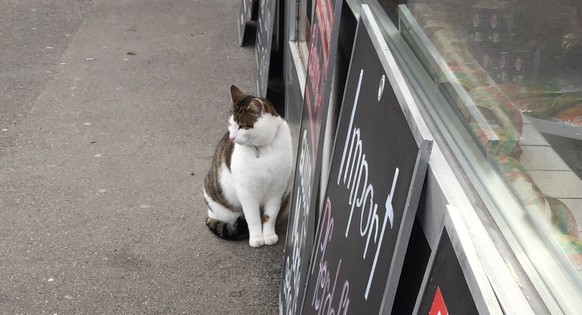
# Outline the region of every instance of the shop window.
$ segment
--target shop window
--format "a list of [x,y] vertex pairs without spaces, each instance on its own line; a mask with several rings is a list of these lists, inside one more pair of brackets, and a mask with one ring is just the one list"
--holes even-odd
[[[394,0],[374,1],[396,24],[400,24],[401,33],[432,80],[431,85],[442,95],[456,119],[463,126],[464,136],[455,138],[462,151],[463,142],[470,141],[489,166],[503,180],[504,188],[517,201],[523,214],[518,224],[527,224],[545,241],[545,245],[575,288],[581,288],[582,278],[582,10],[582,2],[561,0],[540,1],[522,0],[425,0],[409,1],[399,9],[397,5],[406,1]],[[507,218],[513,210],[503,206],[506,200],[494,200],[499,212]],[[539,259],[526,250],[533,265],[540,274],[551,272],[536,265]],[[521,228],[510,222],[506,222],[514,232]],[[478,193],[495,197],[491,190]],[[527,239],[518,235],[519,242],[528,243]]]

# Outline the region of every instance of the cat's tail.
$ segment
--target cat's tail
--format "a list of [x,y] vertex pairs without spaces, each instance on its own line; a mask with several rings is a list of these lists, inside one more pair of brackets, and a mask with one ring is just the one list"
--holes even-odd
[[223,239],[230,240],[239,240],[247,236],[249,232],[247,222],[241,214],[234,223],[230,223],[222,221],[207,217],[206,224],[210,230],[219,237]]

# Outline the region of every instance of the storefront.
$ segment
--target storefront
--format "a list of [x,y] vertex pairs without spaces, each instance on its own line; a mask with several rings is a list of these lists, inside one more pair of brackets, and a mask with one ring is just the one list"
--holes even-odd
[[579,314],[582,309],[582,136],[582,3],[570,0],[418,0],[412,1],[321,0],[278,1],[279,44],[286,117],[292,126],[297,147],[297,167],[280,296],[282,314],[294,314],[379,312],[389,314],[432,313],[473,314]]

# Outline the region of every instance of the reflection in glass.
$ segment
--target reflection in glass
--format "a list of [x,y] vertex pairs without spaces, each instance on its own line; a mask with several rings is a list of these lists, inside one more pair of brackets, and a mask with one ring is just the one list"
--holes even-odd
[[[576,269],[582,272],[582,244],[580,232],[582,227],[582,26],[579,11],[582,2],[569,0],[540,1],[520,0],[507,1],[485,0],[421,0],[408,2],[408,8],[446,65],[447,71],[454,76],[454,82],[442,75],[434,64],[423,62],[429,73],[433,73],[440,89],[464,121],[468,131],[478,143],[532,218],[544,222]],[[461,93],[454,89],[455,84],[460,86]]]

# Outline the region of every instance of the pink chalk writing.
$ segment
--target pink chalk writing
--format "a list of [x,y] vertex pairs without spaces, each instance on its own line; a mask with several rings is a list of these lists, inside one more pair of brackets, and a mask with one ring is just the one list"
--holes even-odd
[[325,206],[320,223],[320,233],[316,243],[315,251],[313,259],[314,265],[311,272],[313,274],[317,266],[318,272],[315,284],[315,288],[311,302],[311,306],[316,310],[318,314],[347,314],[349,306],[349,280],[346,278],[341,286],[341,292],[338,299],[336,296],[336,289],[338,286],[338,278],[341,269],[342,259],[337,263],[333,284],[331,279],[333,271],[325,255],[328,244],[331,240],[333,233],[334,220],[332,216],[332,206],[329,197],[326,201]]

